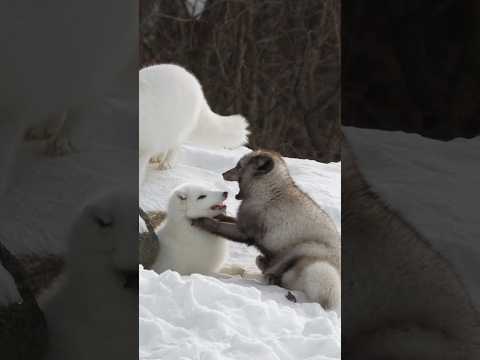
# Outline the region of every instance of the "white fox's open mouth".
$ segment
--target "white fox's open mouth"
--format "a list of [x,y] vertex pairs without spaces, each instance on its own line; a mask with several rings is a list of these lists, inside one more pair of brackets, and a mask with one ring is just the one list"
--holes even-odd
[[212,206],[211,207],[212,210],[222,210],[226,209],[226,205],[222,203],[218,204],[216,204]]

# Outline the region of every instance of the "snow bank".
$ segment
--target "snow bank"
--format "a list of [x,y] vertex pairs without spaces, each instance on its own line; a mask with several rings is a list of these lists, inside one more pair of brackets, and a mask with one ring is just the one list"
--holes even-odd
[[[140,268],[140,316],[139,320],[140,336],[140,359],[203,359],[207,360],[226,359],[287,359],[291,360],[312,359],[340,359],[340,320],[335,312],[325,312],[318,303],[303,303],[303,294],[295,293],[299,303],[295,304],[285,299],[287,291],[279,287],[265,285],[254,276],[259,273],[254,264],[258,251],[240,244],[229,243],[229,255],[226,265],[236,265],[248,270],[251,274],[248,278],[209,277],[196,274],[182,277],[177,273],[169,271],[159,274]],[[179,162],[174,168],[163,171],[148,170],[145,184],[140,195],[140,205],[146,210],[165,210],[169,195],[173,188],[185,182],[199,182],[229,191],[230,196],[227,200],[228,214],[235,216],[239,203],[233,196],[238,192],[238,184],[222,180],[221,174],[235,165],[239,158],[250,150],[243,148],[233,150],[213,151],[196,147],[184,146],[179,157]],[[306,192],[328,212],[340,231],[340,163],[322,164],[311,160],[286,159],[292,175],[298,186]]]
[[415,134],[344,127],[344,132],[355,156],[363,176],[374,192],[380,195],[381,199],[392,209],[397,212],[427,240],[431,246],[453,265],[455,271],[461,275],[476,306],[480,310],[480,288],[478,280],[478,260],[480,256],[480,228],[478,224],[478,186],[480,182],[480,137],[473,139],[456,139],[448,142],[433,140]]
[[239,284],[240,280],[232,281],[223,281],[210,277],[199,275],[181,277],[178,273],[169,271],[158,275],[152,271],[141,271],[139,320],[140,336],[140,359],[160,359],[164,360],[193,359],[223,360],[260,359],[264,360],[291,359],[340,359],[340,324],[335,312],[326,312],[317,304],[292,305],[284,296],[284,291],[277,287],[267,286],[260,290],[256,287]]

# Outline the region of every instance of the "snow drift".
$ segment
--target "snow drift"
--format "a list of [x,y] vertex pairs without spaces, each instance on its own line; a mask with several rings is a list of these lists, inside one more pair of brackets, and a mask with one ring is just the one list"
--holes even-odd
[[[230,242],[226,266],[240,266],[248,271],[246,278],[221,276],[212,277],[195,274],[191,276],[183,276],[171,271],[160,274],[140,268],[139,326],[140,330],[140,359],[277,359],[340,359],[340,319],[335,312],[327,312],[317,303],[302,303],[303,295],[295,292],[299,303],[292,303],[285,298],[287,291],[279,287],[264,285],[254,264],[258,252],[252,248]],[[235,165],[237,161],[248,149],[214,151],[191,146],[183,146],[176,168],[160,171],[150,168],[140,197],[140,204],[145,211],[164,210],[171,190],[183,182],[199,182],[229,191],[229,197],[226,202],[228,215],[235,215],[239,202],[233,198],[238,191],[237,183],[225,182],[220,174]],[[310,160],[286,159],[292,176],[301,189],[305,191],[327,211],[340,231],[340,163],[323,164]]]

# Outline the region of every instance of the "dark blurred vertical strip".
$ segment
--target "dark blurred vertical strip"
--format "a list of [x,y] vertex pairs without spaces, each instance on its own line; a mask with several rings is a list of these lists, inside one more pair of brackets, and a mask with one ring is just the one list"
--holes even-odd
[[138,1],[89,0],[13,1],[0,1],[0,359],[138,359],[138,234],[138,48],[139,10]]
[[480,8],[478,1],[405,1],[388,0],[362,2],[342,1],[342,122],[344,133],[342,152],[342,359],[480,359],[480,332],[479,328],[480,280],[477,274],[480,250],[478,243],[478,222],[469,215],[479,202],[478,187],[471,179],[478,179],[478,164],[480,124]]

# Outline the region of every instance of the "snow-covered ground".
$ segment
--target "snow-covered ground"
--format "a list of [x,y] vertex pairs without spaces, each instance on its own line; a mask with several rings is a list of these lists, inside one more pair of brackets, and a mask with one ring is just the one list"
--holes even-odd
[[[278,287],[268,286],[255,279],[211,277],[197,274],[185,277],[170,271],[160,274],[140,268],[140,320],[140,359],[203,359],[207,360],[224,359],[340,359],[340,320],[335,312],[325,312],[319,304],[307,303],[294,304],[285,299],[286,290]],[[249,149],[243,148],[232,151],[216,151],[184,146],[179,161],[175,168],[163,171],[149,170],[140,199],[140,206],[146,211],[165,210],[169,195],[176,186],[186,182],[202,182],[209,186],[228,191],[230,195],[227,201],[228,215],[235,215],[239,204],[234,196],[238,191],[237,183],[226,183],[221,176],[222,172],[234,166],[237,161]],[[314,161],[294,159],[287,159],[291,173],[297,184],[324,208],[331,215],[340,232],[341,222],[340,198],[341,170],[340,163],[324,165]],[[259,273],[254,264],[258,251],[239,244],[230,243],[226,265],[242,266],[252,275]],[[199,18],[206,4],[206,0],[186,0],[186,7],[193,17]],[[296,294],[298,299],[302,300],[301,294]]]
[[[286,290],[278,287],[265,285],[254,275],[259,273],[254,264],[257,251],[240,244],[230,243],[227,265],[238,265],[248,270],[250,276],[246,278],[209,277],[197,274],[185,277],[170,271],[160,274],[140,268],[139,313],[140,343],[140,359],[199,359],[205,360],[228,359],[287,359],[291,360],[312,359],[340,359],[340,319],[336,313],[324,311],[318,303],[302,303],[302,294],[295,293],[300,302],[295,304],[285,299]],[[233,198],[238,191],[237,184],[223,181],[221,173],[234,166],[237,161],[248,149],[213,151],[184,145],[179,158],[179,162],[174,168],[163,171],[149,169],[146,182],[140,197],[140,205],[146,210],[165,210],[169,194],[174,187],[185,182],[199,182],[229,191],[230,195],[227,200],[228,214],[235,215],[239,202]],[[325,209],[331,216],[340,231],[341,163],[322,164],[311,160],[287,159],[291,173],[297,184]]]

